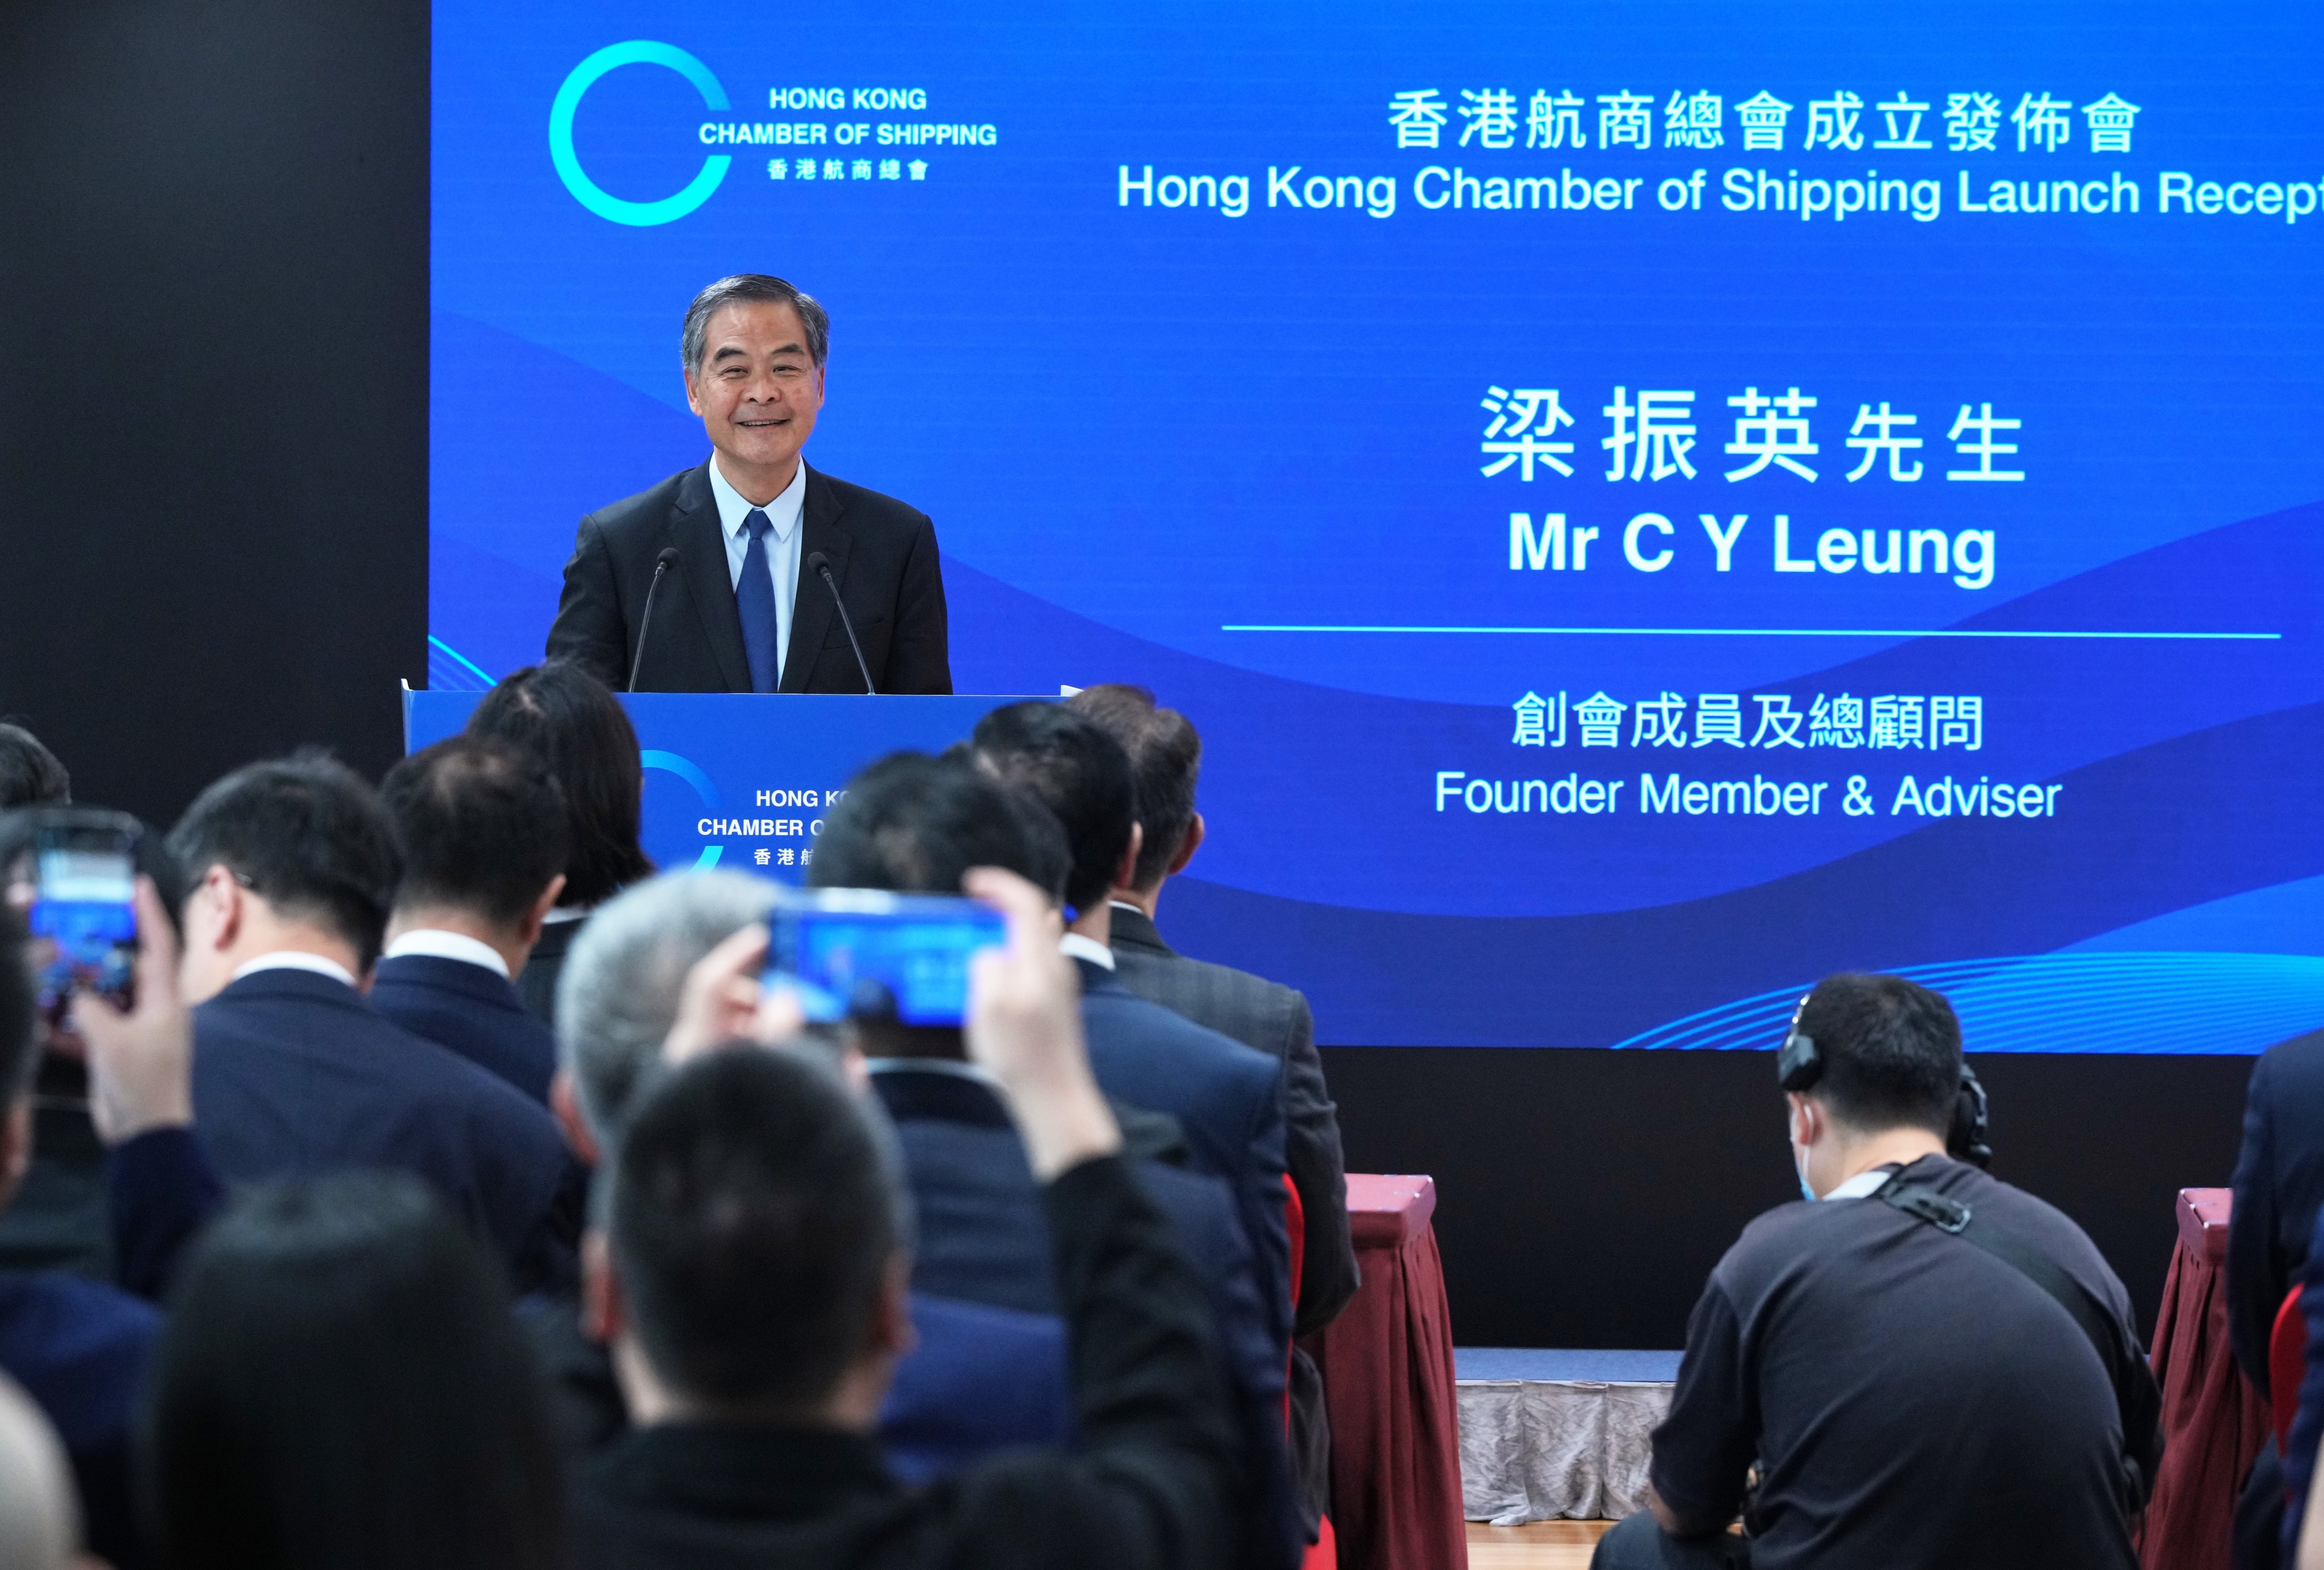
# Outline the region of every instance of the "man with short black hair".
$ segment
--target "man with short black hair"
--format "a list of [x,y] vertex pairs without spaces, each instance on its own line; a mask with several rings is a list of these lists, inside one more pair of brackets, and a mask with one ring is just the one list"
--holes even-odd
[[357,989],[378,958],[401,866],[392,824],[373,790],[345,765],[316,753],[247,765],[207,788],[171,832],[168,845],[183,871],[183,993],[195,1008],[194,1104],[205,1142],[220,1173],[231,1182],[362,1166],[409,1170],[435,1185],[456,1213],[500,1250],[521,1288],[569,1271],[579,1218],[567,1211],[567,1152],[549,1113],[485,1070],[387,1021]]
[[563,799],[554,780],[534,756],[505,742],[464,735],[447,739],[401,761],[382,781],[382,799],[395,823],[403,867],[371,995],[373,1005],[394,1023],[485,1068],[546,1106],[556,1066],[556,1042],[549,1027],[529,1011],[515,984],[566,884],[568,833]]
[[0,809],[70,802],[70,779],[61,762],[32,732],[14,723],[0,722]]
[[1069,1321],[1077,1433],[1070,1449],[1026,1449],[991,1458],[917,1492],[890,1475],[870,1437],[885,1388],[908,1340],[908,1229],[893,1157],[871,1116],[828,1067],[800,1053],[714,1050],[650,1089],[625,1131],[610,1186],[610,1245],[590,1258],[590,1295],[617,1334],[617,1366],[641,1427],[586,1466],[580,1482],[576,1543],[592,1570],[980,1566],[1194,1570],[1223,1564],[1238,1532],[1246,1483],[1199,1282],[1120,1155],[1120,1133],[1090,1073],[1054,916],[1038,889],[988,868],[973,886],[1009,915],[1010,947],[976,958],[967,1031],[977,1068],[1003,1088],[1044,1193]]
[[970,741],[975,761],[997,778],[1025,790],[1051,812],[1064,827],[1069,863],[1064,891],[1069,927],[1063,945],[1082,975],[1084,1020],[1093,1065],[1106,1093],[1129,1104],[1168,1113],[1183,1124],[1197,1167],[1229,1182],[1259,1266],[1277,1344],[1287,1360],[1292,1332],[1286,1208],[1283,1063],[1135,994],[1119,979],[1111,947],[1110,890],[1131,880],[1141,844],[1130,762],[1120,744],[1093,722],[1055,703],[1026,702],[998,708],[981,719]]
[[1072,696],[1064,706],[1093,721],[1120,743],[1131,762],[1140,846],[1130,879],[1110,891],[1111,942],[1120,979],[1131,991],[1202,1025],[1278,1058],[1284,1063],[1286,1157],[1289,1174],[1301,1196],[1305,1223],[1297,1333],[1309,1335],[1327,1327],[1352,1296],[1360,1283],[1347,1216],[1342,1137],[1314,1041],[1312,1011],[1301,992],[1243,971],[1181,955],[1163,940],[1155,914],[1165,882],[1185,870],[1207,835],[1194,796],[1202,756],[1202,738],[1184,714],[1157,706],[1151,691],[1125,685],[1101,685]]
[[[1601,1538],[1593,1564],[1604,1570],[1645,1566],[1843,1566],[2127,1570],[2137,1563],[2130,1535],[2159,1462],[2158,1399],[2121,1284],[2079,1227],[2051,1206],[1945,1154],[1963,1086],[1960,1026],[1943,997],[1901,977],[1847,974],[1827,977],[1803,1001],[1779,1055],[1794,1158],[1805,1199],[1756,1219],[1714,1271],[1693,1313],[1670,1415],[1655,1434],[1649,1505]],[[1748,1539],[1727,1532],[1741,1510]]]

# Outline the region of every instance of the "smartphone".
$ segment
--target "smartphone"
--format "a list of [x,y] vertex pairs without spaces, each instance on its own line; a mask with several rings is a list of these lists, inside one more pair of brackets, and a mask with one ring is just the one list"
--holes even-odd
[[142,826],[128,815],[88,808],[43,808],[34,822],[30,873],[33,891],[27,919],[40,961],[39,1004],[52,1025],[61,1023],[74,993],[95,992],[124,1010],[132,1006],[138,942],[134,897],[136,846]]
[[883,891],[826,889],[786,891],[770,916],[770,940],[766,980],[794,992],[811,1022],[833,1023],[872,1005],[872,983],[885,991],[899,1022],[910,1026],[960,1026],[965,1018],[971,958],[977,951],[1006,946],[1006,923],[993,909],[966,898],[890,893]]

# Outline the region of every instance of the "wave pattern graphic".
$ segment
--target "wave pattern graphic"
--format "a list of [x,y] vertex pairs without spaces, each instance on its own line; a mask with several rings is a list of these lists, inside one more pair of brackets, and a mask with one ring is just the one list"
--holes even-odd
[[486,691],[495,685],[495,679],[442,639],[431,634],[429,639],[428,661],[428,680],[430,690]]
[[[2120,952],[2011,956],[1895,967],[1894,973],[1947,994],[1960,1018],[1966,1049],[1978,1052],[2098,1052],[2157,1054],[2249,1054],[2324,1024],[2324,956],[2264,953]],[[1618,1041],[1618,1048],[1739,1050],[1775,1048],[1808,983],[1704,1010]]]

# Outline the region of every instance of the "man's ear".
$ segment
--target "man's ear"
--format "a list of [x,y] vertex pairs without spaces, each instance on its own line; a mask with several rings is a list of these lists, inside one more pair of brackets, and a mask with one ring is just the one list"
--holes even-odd
[[215,951],[227,950],[239,939],[241,923],[246,918],[245,891],[230,869],[221,864],[213,864],[207,871],[188,902],[189,916],[196,902],[207,902],[211,917],[207,946]]
[[1143,824],[1133,823],[1132,829],[1123,854],[1112,875],[1111,887],[1129,891],[1135,888],[1136,867],[1144,842]]
[[1812,1145],[1821,1134],[1824,1121],[1820,1107],[1806,1094],[1795,1092],[1785,1093],[1791,1116],[1791,1131],[1794,1142],[1803,1147]]
[[682,372],[687,404],[690,411],[699,418],[704,412],[697,392],[696,380],[694,371],[689,368]]
[[1205,837],[1205,824],[1202,816],[1198,811],[1192,817],[1185,836],[1166,874],[1174,876],[1183,872],[1191,862]]
[[910,1316],[908,1297],[912,1261],[908,1253],[899,1250],[890,1261],[874,1308],[874,1317],[866,1350],[881,1355],[899,1358],[908,1353],[918,1343]]
[[521,942],[529,947],[540,940],[548,914],[554,909],[567,882],[567,875],[559,873],[547,885],[522,919],[518,934]]
[[609,1238],[602,1229],[592,1227],[581,1239],[581,1327],[585,1335],[595,1343],[610,1346],[627,1328],[625,1307],[611,1253]]
[[549,1090],[550,1107],[568,1145],[577,1158],[593,1168],[602,1160],[602,1152],[590,1129],[579,1104],[576,1084],[570,1072],[560,1067],[553,1076]]

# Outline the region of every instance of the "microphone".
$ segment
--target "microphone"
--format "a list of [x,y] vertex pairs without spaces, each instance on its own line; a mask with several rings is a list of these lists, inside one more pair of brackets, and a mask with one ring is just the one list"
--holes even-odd
[[650,630],[655,596],[665,574],[680,561],[679,552],[673,547],[665,547],[657,557],[653,575],[641,614],[639,636],[627,690],[634,693]]
[[866,695],[876,695],[876,690],[855,633],[841,596],[826,554],[818,550],[809,554],[804,562],[808,570],[819,577],[828,588],[864,680]]

